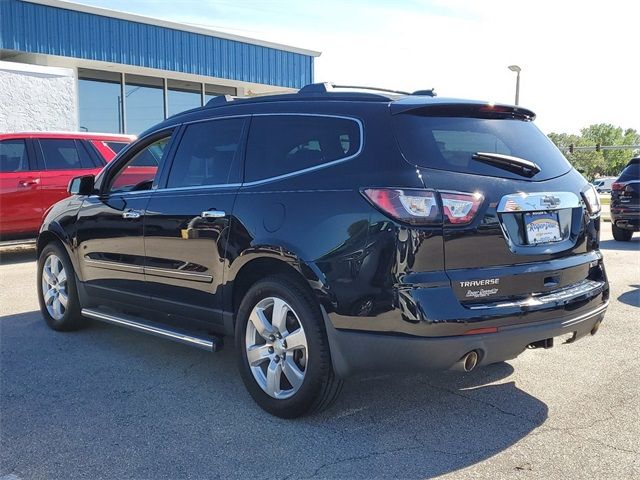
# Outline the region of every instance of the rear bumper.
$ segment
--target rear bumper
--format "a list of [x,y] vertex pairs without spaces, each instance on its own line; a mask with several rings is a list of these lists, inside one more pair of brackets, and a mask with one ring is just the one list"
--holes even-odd
[[612,207],[611,214],[611,220],[613,224],[619,228],[628,229],[637,231],[640,230],[640,210],[632,211],[616,211]]
[[474,335],[462,335],[443,337],[417,337],[345,331],[335,329],[325,314],[325,322],[334,368],[338,376],[345,377],[356,373],[368,371],[404,371],[445,370],[450,368],[467,353],[475,349],[479,355],[479,365],[485,365],[515,358],[532,343],[560,336],[573,334],[572,342],[593,332],[603,319],[608,304],[608,300],[589,311],[565,315],[558,319],[500,327],[497,333]]

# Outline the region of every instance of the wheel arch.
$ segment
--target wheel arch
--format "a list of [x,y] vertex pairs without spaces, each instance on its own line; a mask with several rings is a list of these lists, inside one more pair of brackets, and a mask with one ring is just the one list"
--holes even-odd
[[42,230],[37,237],[36,250],[37,257],[39,257],[43,249],[49,244],[54,241],[59,242],[65,250],[71,262],[77,277],[79,276],[79,272],[77,260],[70,245],[70,241],[68,236],[62,227],[57,223],[49,223],[46,229]]
[[263,249],[243,255],[236,260],[229,272],[226,280],[225,309],[233,313],[235,324],[235,314],[242,299],[251,286],[261,279],[273,275],[285,275],[297,282],[317,299],[322,304],[327,301],[328,293],[327,285],[322,279],[323,275],[313,263],[303,261],[296,255],[290,252],[285,252],[280,249],[277,255],[272,247],[267,250]]

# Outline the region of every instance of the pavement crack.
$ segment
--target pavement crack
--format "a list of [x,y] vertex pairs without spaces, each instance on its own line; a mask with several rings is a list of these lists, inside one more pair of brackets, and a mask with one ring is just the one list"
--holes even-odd
[[337,459],[324,463],[317,467],[311,475],[307,477],[301,477],[296,473],[292,473],[281,480],[287,480],[292,477],[304,478],[309,479],[317,478],[321,472],[327,468],[355,461],[367,460],[379,456],[398,452],[417,451],[427,451],[431,453],[453,456],[470,455],[492,451],[492,449],[484,449],[468,451],[450,451],[430,448],[423,445],[418,445],[414,446],[408,446],[386,449],[378,451],[374,451],[364,454]]
[[524,421],[532,425],[536,426],[539,424],[534,420],[529,418],[506,410],[490,402],[477,398],[462,394],[460,391],[454,390],[427,382],[426,384],[430,387],[465,399],[474,402],[487,406],[501,413]]

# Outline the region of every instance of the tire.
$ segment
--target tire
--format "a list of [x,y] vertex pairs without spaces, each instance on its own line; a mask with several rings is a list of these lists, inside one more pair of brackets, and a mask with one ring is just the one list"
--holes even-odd
[[87,321],[81,314],[81,308],[77,291],[74,269],[64,248],[57,242],[52,242],[45,246],[38,258],[37,289],[41,312],[48,326],[52,329],[58,331],[71,331],[79,329],[86,325]]
[[633,230],[629,230],[620,228],[616,226],[616,225],[612,223],[612,230],[613,236],[616,241],[630,241],[633,235]]
[[[285,274],[266,278],[254,284],[242,299],[236,320],[235,337],[238,366],[245,386],[258,405],[271,414],[283,418],[293,418],[320,411],[331,405],[341,391],[343,382],[336,377],[333,368],[321,310],[313,295]],[[253,367],[249,362],[248,343],[252,353]],[[287,313],[273,316],[276,310]],[[276,317],[285,319],[278,323]],[[262,311],[262,317],[258,316],[257,311]],[[262,334],[256,325],[262,328]]]

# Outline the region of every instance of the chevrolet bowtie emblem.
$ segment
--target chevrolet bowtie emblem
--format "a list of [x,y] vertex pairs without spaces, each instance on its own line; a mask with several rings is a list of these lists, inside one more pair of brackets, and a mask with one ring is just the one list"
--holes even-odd
[[561,201],[559,197],[551,195],[544,195],[540,200],[541,205],[543,206],[552,207],[556,207],[560,205]]

